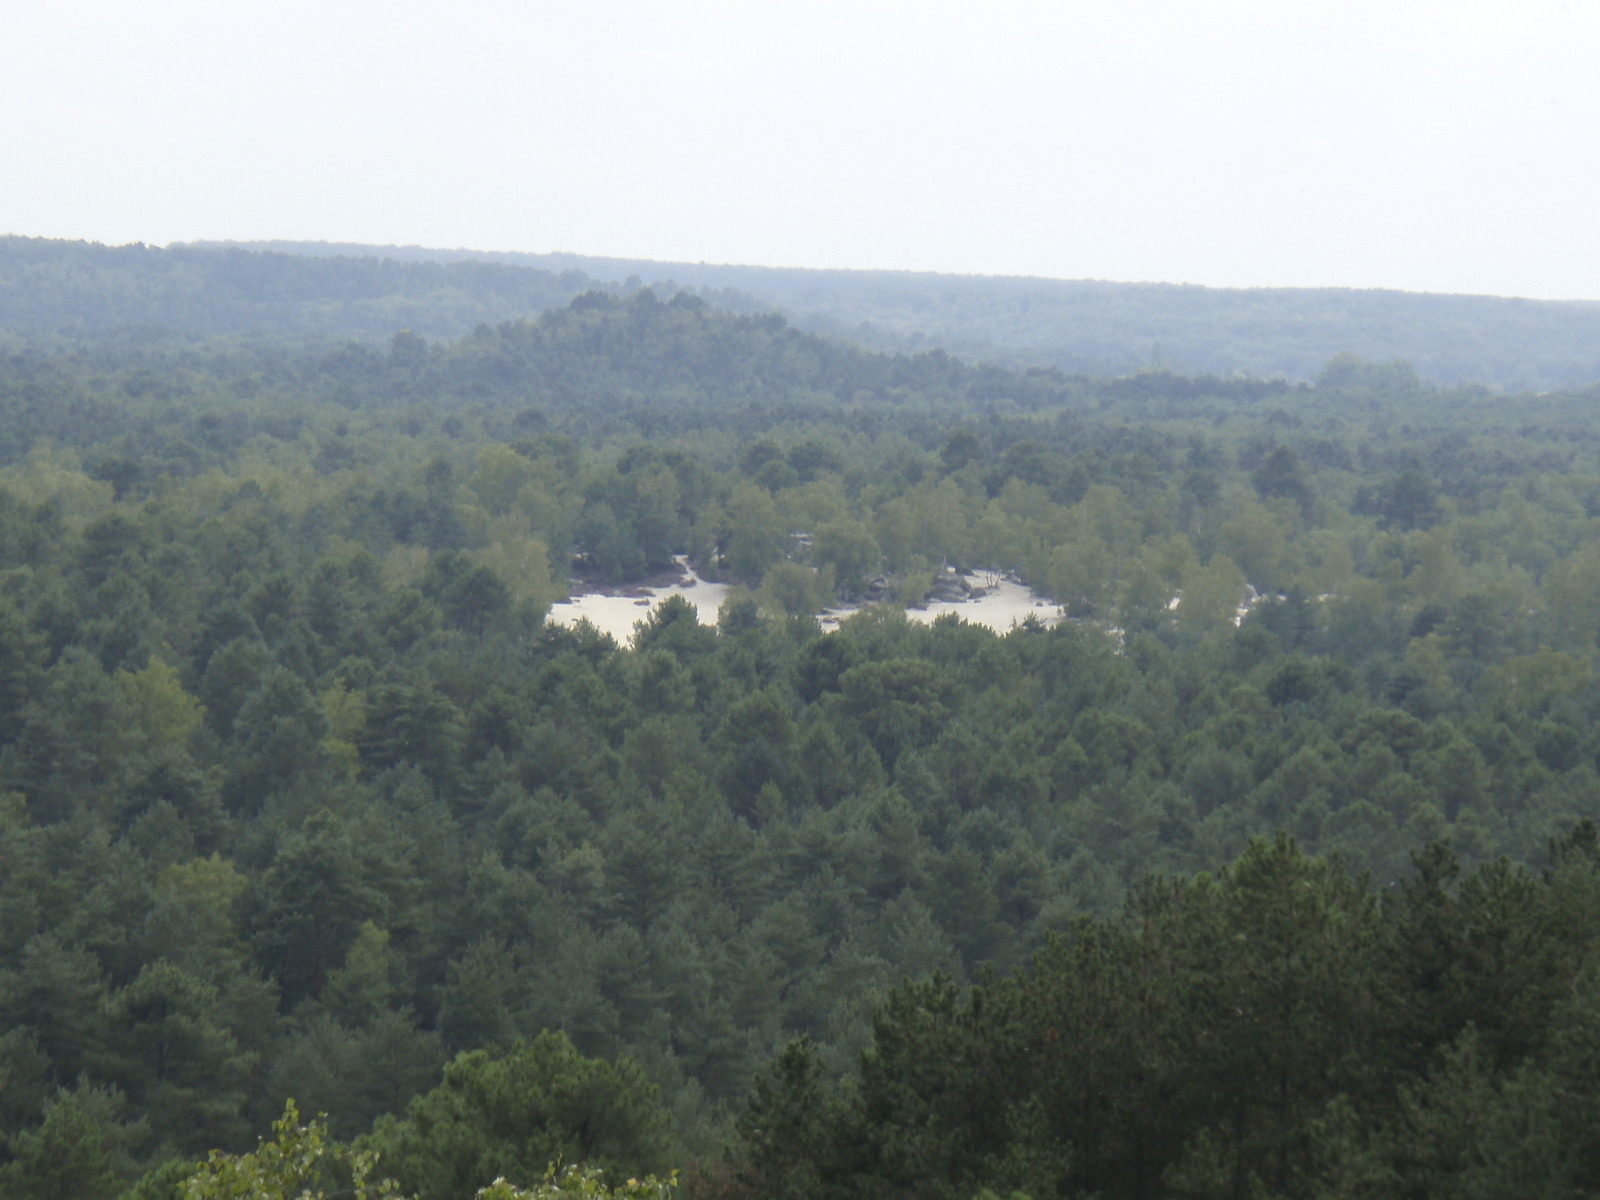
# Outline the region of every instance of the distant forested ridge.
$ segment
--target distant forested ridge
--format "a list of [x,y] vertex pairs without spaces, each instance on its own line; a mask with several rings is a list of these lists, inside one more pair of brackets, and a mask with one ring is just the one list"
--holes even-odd
[[597,279],[672,281],[715,293],[718,302],[739,310],[776,307],[799,327],[895,352],[941,347],[955,355],[1017,367],[1054,366],[1073,374],[1118,375],[1155,367],[1185,372],[1310,380],[1333,354],[1347,351],[1377,362],[1403,358],[1429,380],[1542,390],[1600,379],[1600,303],[1412,293],[1380,289],[1316,288],[1228,289],[1176,284],[945,275],[919,272],[818,270],[658,262],[567,254],[529,254],[295,242],[245,243],[290,254],[392,257],[402,261],[496,262],[554,271],[582,271]]
[[429,338],[456,338],[481,324],[536,316],[596,287],[622,296],[650,283],[665,297],[686,285],[720,308],[746,315],[779,311],[796,327],[896,353],[938,348],[970,360],[1107,377],[1160,368],[1182,373],[1310,380],[1333,355],[1348,351],[1370,361],[1405,360],[1429,381],[1541,390],[1600,380],[1600,304],[1344,289],[1236,289],[875,271],[824,271],[641,261],[558,254],[538,255],[294,242],[144,247],[0,237],[0,331],[83,335],[232,334],[383,340],[402,327]]
[[[1600,774],[1600,445],[1595,386],[1536,394],[1429,385],[1408,365],[1335,355],[1303,383],[1145,371],[1117,379],[969,363],[942,351],[884,355],[682,292],[590,289],[535,318],[478,323],[461,336],[8,336],[0,371],[0,1195],[172,1200],[207,1150],[248,1151],[292,1099],[423,1197],[467,1200],[498,1175],[526,1186],[557,1156],[627,1177],[697,1163],[685,1189],[706,1196],[1152,1196],[1491,1195],[1527,1178],[1594,1187],[1592,1015]],[[545,621],[572,586],[637,587],[678,573],[681,558],[732,590],[717,614],[669,601],[627,643]],[[1023,579],[1065,613],[1000,635],[950,617],[922,626],[902,610],[1001,573]],[[821,608],[870,596],[878,601],[824,635]]]
[[284,336],[381,339],[404,327],[430,337],[455,337],[484,321],[497,323],[511,316],[532,315],[561,304],[593,285],[581,271],[555,272],[483,262],[410,262],[367,256],[334,259],[232,249],[209,250],[30,239],[0,236],[0,331],[19,333],[208,335],[230,333]]

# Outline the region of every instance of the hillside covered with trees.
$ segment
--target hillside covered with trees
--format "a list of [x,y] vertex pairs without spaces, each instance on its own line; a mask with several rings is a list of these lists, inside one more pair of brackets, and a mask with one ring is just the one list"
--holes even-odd
[[1551,389],[1600,379],[1600,303],[1341,288],[1208,288],[1200,285],[948,275],[911,271],[815,270],[622,259],[565,253],[537,254],[278,241],[235,244],[253,249],[312,256],[390,257],[405,262],[494,262],[555,272],[582,271],[597,279],[672,281],[695,288],[735,312],[775,308],[800,328],[899,353],[939,347],[968,359],[1016,367],[1053,366],[1071,373],[1118,375],[1145,369],[1310,380],[1335,353],[1352,352],[1373,360],[1406,359],[1427,379],[1444,384],[1483,383],[1509,389]]
[[113,247],[92,243],[0,236],[0,331],[77,336],[131,335],[137,337],[239,333],[278,336],[384,339],[403,326],[429,336],[455,337],[481,323],[536,313],[563,304],[592,285],[587,275],[577,271],[556,272],[479,262],[403,262],[369,255],[334,259],[228,249],[163,248],[138,244]]
[[304,339],[383,341],[401,327],[432,338],[457,339],[479,325],[537,316],[594,287],[627,296],[645,282],[666,298],[685,285],[723,310],[746,315],[780,311],[794,327],[899,354],[939,348],[968,360],[1103,376],[1150,370],[1310,381],[1335,354],[1349,352],[1374,361],[1407,360],[1428,381],[1452,385],[1479,383],[1507,390],[1551,390],[1600,381],[1600,303],[1327,288],[1218,289],[1184,285],[958,276],[893,271],[825,271],[348,244],[282,242],[122,247],[0,236],[0,332],[94,338],[237,334]]
[[[587,291],[537,319],[484,323],[456,339],[12,338],[0,371],[0,1196],[174,1197],[208,1151],[248,1152],[292,1100],[418,1195],[454,1200],[494,1181],[533,1185],[557,1156],[624,1178],[685,1168],[684,1191],[704,1196],[1150,1196],[1499,1195],[1531,1177],[1594,1189],[1594,993],[1600,697],[1600,447],[1595,388],[1518,395],[1426,384],[1408,364],[1335,356],[1306,384],[1146,372],[1114,379],[969,364],[941,352],[887,356],[680,293]],[[736,587],[718,614],[664,603],[626,644],[545,620],[572,587],[645,584],[686,562]],[[922,626],[904,615],[954,572],[1010,573],[1059,605],[1067,619],[997,634],[950,617]],[[822,634],[822,607],[869,593],[882,601]]]

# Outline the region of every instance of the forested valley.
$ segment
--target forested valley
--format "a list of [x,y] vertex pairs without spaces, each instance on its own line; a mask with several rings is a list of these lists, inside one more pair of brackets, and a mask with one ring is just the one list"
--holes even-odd
[[[1407,363],[1334,356],[1308,384],[1149,371],[1113,378],[970,364],[939,351],[890,356],[650,289],[587,292],[543,314],[433,341],[412,332],[348,343],[225,334],[8,335],[0,380],[0,1197],[249,1196],[248,1169],[339,1144],[304,1169],[346,1195],[371,1168],[403,1193],[444,1200],[537,1186],[552,1161],[603,1169],[609,1182],[677,1171],[687,1197],[1250,1197],[1575,1195],[1600,1191],[1600,680],[1600,388],[1522,394],[1426,383]],[[546,621],[572,588],[647,585],[689,566],[734,588],[715,614],[677,599],[650,610],[628,642]],[[905,611],[974,573],[1018,578],[1059,609],[1001,635],[953,616],[918,624]],[[875,601],[824,635],[818,613],[866,597]]]

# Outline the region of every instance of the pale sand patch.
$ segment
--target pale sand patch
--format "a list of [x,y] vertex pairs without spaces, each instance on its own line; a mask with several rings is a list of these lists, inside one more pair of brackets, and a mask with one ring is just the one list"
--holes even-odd
[[697,608],[697,618],[702,625],[715,625],[720,608],[730,589],[727,584],[702,581],[685,567],[690,583],[656,588],[627,588],[620,594],[586,593],[554,605],[547,619],[549,623],[571,628],[585,618],[599,630],[610,635],[621,645],[628,645],[633,635],[635,623],[644,619],[663,601],[672,595],[680,595]]
[[[704,582],[686,568],[689,584],[646,589],[626,588],[615,594],[585,593],[553,606],[547,622],[571,628],[585,618],[599,630],[612,636],[620,645],[627,645],[633,636],[635,623],[647,617],[667,596],[680,595],[697,608],[697,618],[704,625],[715,625],[720,608],[730,589],[728,584]],[[1013,579],[994,580],[974,575],[968,582],[984,587],[985,595],[960,601],[932,601],[924,607],[907,609],[909,619],[926,625],[945,613],[955,613],[963,620],[1003,634],[1032,615],[1048,628],[1064,619],[1060,608]],[[839,605],[823,612],[818,619],[824,631],[837,630],[840,621],[862,610],[863,605]]]
[[[992,581],[977,575],[968,578],[972,586],[984,586],[984,596],[958,601],[933,601],[923,607],[907,609],[907,619],[928,625],[943,614],[954,613],[966,622],[987,627],[1002,635],[1032,615],[1048,628],[1064,619],[1061,609],[1051,601],[1032,592],[1026,585],[1008,578]],[[840,621],[861,610],[861,605],[830,608],[819,619],[824,631],[836,629]]]

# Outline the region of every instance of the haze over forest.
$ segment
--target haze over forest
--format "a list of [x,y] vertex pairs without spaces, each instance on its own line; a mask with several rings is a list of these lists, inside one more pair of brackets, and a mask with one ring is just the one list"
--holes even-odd
[[836,271],[658,262],[566,254],[533,254],[309,242],[199,243],[159,249],[6,238],[0,242],[0,330],[105,330],[122,326],[165,327],[193,332],[265,332],[319,336],[381,337],[403,325],[430,339],[458,337],[478,323],[532,316],[594,286],[622,293],[649,283],[668,293],[687,286],[729,312],[780,311],[797,327],[902,354],[932,347],[1009,367],[1054,366],[1070,374],[1117,375],[1158,366],[1181,372],[1310,380],[1332,355],[1345,350],[1372,361],[1405,360],[1431,381],[1541,390],[1600,379],[1600,303],[1346,289],[1235,289],[878,271]]
[[[1593,305],[1345,291],[1249,291],[342,248],[127,247],[0,238],[0,1200],[245,1200],[318,1191],[431,1200],[880,1200],[1394,1200],[1600,1194],[1600,309]],[[549,618],[572,595],[606,592],[638,607],[630,637]],[[997,576],[1050,615],[998,631],[961,616]],[[714,613],[683,598],[711,581],[725,598]]]

